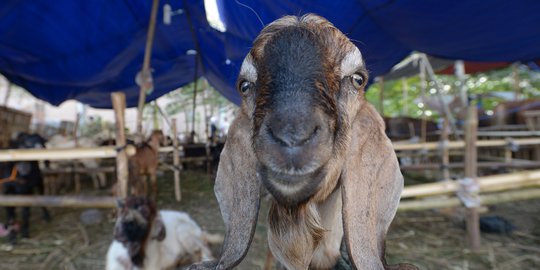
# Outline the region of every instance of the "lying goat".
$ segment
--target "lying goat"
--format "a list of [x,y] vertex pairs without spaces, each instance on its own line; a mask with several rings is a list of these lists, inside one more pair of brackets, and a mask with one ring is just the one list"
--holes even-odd
[[226,235],[220,260],[192,265],[190,269],[230,269],[237,265],[244,257],[251,243],[259,210],[261,184],[274,196],[268,215],[269,226],[268,235],[269,246],[276,259],[288,269],[328,269],[333,267],[340,254],[340,242],[344,239],[353,267],[357,269],[417,269],[410,265],[388,266],[385,261],[385,235],[397,209],[404,181],[391,143],[385,134],[383,121],[377,112],[365,99],[363,91],[369,77],[361,53],[340,31],[324,18],[314,15],[308,15],[301,17],[287,16],[272,23],[263,29],[243,62],[238,80],[238,89],[243,99],[241,109],[228,132],[228,138],[220,160],[215,186],[215,191],[226,226]]
[[106,266],[106,270],[135,269],[146,269],[153,270],[166,269],[178,265],[185,265],[203,260],[209,260],[213,259],[211,252],[207,245],[209,243],[217,243],[222,241],[222,237],[218,235],[212,235],[205,232],[186,213],[174,211],[161,211],[157,212],[153,203],[144,197],[130,197],[124,202],[119,202],[118,218],[114,230],[114,240],[108,250]]
[[152,190],[151,196],[155,199],[157,195],[157,181],[156,174],[158,167],[159,159],[158,159],[160,143],[163,139],[163,133],[159,130],[154,130],[147,142],[145,142],[141,145],[136,147],[136,154],[129,158],[129,171],[130,186],[132,190],[131,194],[139,196],[146,196],[148,193],[147,177],[149,176]]

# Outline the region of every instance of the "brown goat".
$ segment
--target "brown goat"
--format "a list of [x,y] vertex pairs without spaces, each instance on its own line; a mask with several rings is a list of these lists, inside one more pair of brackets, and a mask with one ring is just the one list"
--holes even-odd
[[136,147],[136,154],[129,158],[129,179],[132,195],[141,196],[147,196],[148,190],[147,178],[149,175],[152,191],[151,196],[154,200],[157,195],[157,182],[156,173],[158,166],[158,158],[160,143],[163,139],[163,133],[159,130],[154,130],[150,136],[148,141]]
[[241,109],[231,126],[226,144],[221,156],[214,190],[226,225],[226,235],[220,260],[193,265],[190,269],[230,269],[237,265],[244,257],[251,243],[258,215],[261,186],[265,187],[273,196],[268,216],[269,225],[268,236],[269,246],[276,259],[288,269],[331,269],[340,255],[340,245],[343,238],[354,269],[416,269],[410,265],[387,266],[384,256],[386,232],[396,212],[403,186],[403,178],[391,143],[385,134],[383,120],[363,95],[368,75],[360,51],[336,28],[324,18],[312,14],[301,17],[286,16],[265,27],[255,41],[241,68],[237,85],[243,98]]

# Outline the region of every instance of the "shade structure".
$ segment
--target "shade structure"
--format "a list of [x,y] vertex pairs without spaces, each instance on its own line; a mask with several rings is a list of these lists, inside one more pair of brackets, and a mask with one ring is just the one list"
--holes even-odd
[[[540,59],[540,1],[482,1],[384,0],[328,1],[324,0],[276,1],[217,0],[220,15],[226,28],[225,32],[216,31],[207,23],[203,0],[168,1],[161,0],[151,63],[155,88],[147,97],[149,101],[191,82],[199,76],[205,76],[216,89],[234,103],[239,104],[241,99],[234,86],[242,59],[251,47],[252,42],[264,25],[282,16],[316,13],[329,19],[361,49],[372,78],[384,74],[413,51],[423,52],[432,56],[449,60],[458,59],[479,62],[493,62],[536,61]],[[55,105],[69,99],[75,99],[98,108],[111,108],[109,93],[116,91],[125,92],[128,106],[136,106],[138,93],[135,77],[142,65],[151,1],[125,0],[105,0],[83,1],[62,0],[50,1],[41,0],[25,1],[8,0],[0,2],[0,72],[12,82],[26,89],[35,96]],[[173,11],[181,10],[180,14],[173,17],[170,25],[163,24],[163,4],[170,4]]]

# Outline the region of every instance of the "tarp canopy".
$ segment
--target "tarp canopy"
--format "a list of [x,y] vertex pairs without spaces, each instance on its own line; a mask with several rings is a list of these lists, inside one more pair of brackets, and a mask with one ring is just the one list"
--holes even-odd
[[[230,100],[238,104],[240,99],[234,85],[242,59],[251,47],[251,43],[263,26],[284,15],[300,15],[311,12],[324,16],[345,33],[361,49],[372,78],[385,73],[414,50],[440,58],[487,62],[531,61],[540,59],[540,1],[533,0],[511,1],[503,0],[481,1],[378,0],[334,1],[320,0],[278,1],[217,0],[220,13],[226,27],[226,32],[220,32],[210,27],[206,19],[203,0],[166,1],[161,0],[151,63],[153,70],[155,90],[147,97],[149,101],[190,82],[199,76],[205,76],[214,87]],[[68,99],[76,99],[94,107],[111,108],[109,92],[122,91],[126,93],[128,106],[136,106],[139,91],[134,78],[142,66],[146,34],[152,1],[128,0],[103,0],[83,1],[61,0],[52,1],[40,0],[5,0],[0,5],[0,72],[12,82],[26,89],[35,96],[53,104],[58,104]],[[171,25],[165,25],[162,19],[162,4],[170,4],[173,10],[183,9],[183,14],[173,16]],[[193,54],[194,49],[198,51],[200,58]]]

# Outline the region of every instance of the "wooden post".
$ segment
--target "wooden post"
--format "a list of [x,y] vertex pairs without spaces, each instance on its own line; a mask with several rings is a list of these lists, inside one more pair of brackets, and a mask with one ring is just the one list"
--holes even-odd
[[505,159],[504,157],[505,163],[506,163],[510,164],[512,161],[512,152],[511,143],[512,139],[508,137],[506,138],[507,144],[505,147]]
[[[78,138],[77,133],[80,122],[80,117],[81,117],[79,113],[77,113],[75,121],[71,134],[75,144],[75,148],[78,148],[79,146]],[[75,190],[76,194],[79,194],[81,189],[81,185],[80,174],[75,172],[74,171]],[[99,182],[97,182],[97,178],[95,181],[94,179],[94,186],[97,190],[99,187]],[[79,167],[79,165],[78,161],[72,161],[75,163],[73,164],[75,168]]]
[[126,105],[125,94],[121,92],[115,92],[111,94],[113,106],[115,114],[116,132],[116,146],[119,150],[117,154],[116,160],[117,172],[117,193],[120,198],[126,198],[128,194],[128,157],[124,146],[126,145],[125,128],[125,107]]
[[178,202],[182,201],[181,200],[181,192],[180,177],[180,173],[179,169],[180,169],[179,147],[179,146],[177,130],[177,122],[175,118],[172,119],[172,123],[171,130],[172,128],[173,154],[174,175],[175,191],[175,197]]
[[379,95],[380,99],[380,103],[379,105],[380,111],[379,111],[382,117],[383,116],[384,118],[384,77],[380,76],[382,77],[379,77],[380,92]]
[[196,112],[197,103],[196,105],[197,98],[198,82],[197,78],[193,83],[194,90],[193,94],[192,105],[192,117],[191,121],[192,121],[191,131],[191,135],[193,135],[193,142],[195,142],[195,138],[194,134],[195,130]]
[[443,118],[443,126],[441,138],[442,148],[442,164],[443,180],[448,181],[446,180],[450,180],[449,165],[450,164],[449,159],[449,151],[448,144],[449,140],[448,135],[449,127],[448,118]]
[[518,67],[519,67],[519,63],[514,63],[512,66],[513,87],[514,93],[514,100],[518,100],[520,95],[520,79]]
[[[467,108],[467,112],[465,142],[465,176],[474,180],[477,181],[477,148],[476,144],[477,138],[477,130],[478,122],[476,106],[470,102]],[[466,220],[466,224],[470,248],[477,251],[480,247],[480,235],[479,214],[477,206],[471,208],[467,208]]]
[[[143,79],[146,75],[151,76],[150,71],[150,64],[152,48],[155,30],[156,20],[159,0],[153,0],[150,20],[147,35],[143,65],[141,72],[141,76]],[[148,90],[148,85],[142,82],[140,88],[138,104],[137,119],[137,134],[140,140],[142,137],[142,121],[143,111],[145,103],[146,97],[146,90]]]

